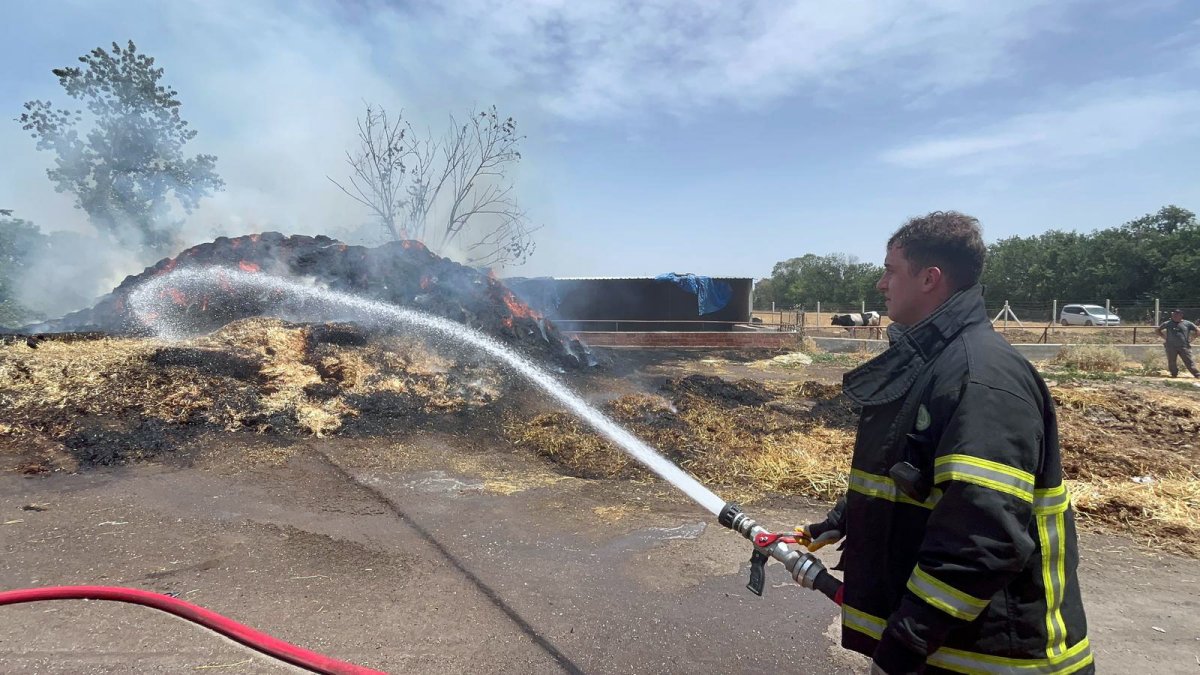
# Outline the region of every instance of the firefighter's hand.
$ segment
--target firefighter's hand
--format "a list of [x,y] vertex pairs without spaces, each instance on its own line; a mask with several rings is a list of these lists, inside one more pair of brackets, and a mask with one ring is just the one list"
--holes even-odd
[[818,523],[805,526],[797,526],[795,530],[797,534],[797,539],[803,543],[809,552],[815,552],[825,546],[839,541],[844,535],[841,531],[823,523]]

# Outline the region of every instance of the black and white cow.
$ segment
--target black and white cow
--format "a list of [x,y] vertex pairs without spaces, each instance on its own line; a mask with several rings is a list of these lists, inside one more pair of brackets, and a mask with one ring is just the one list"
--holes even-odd
[[868,336],[878,339],[882,339],[882,330],[880,327],[881,316],[878,312],[873,311],[863,314],[858,313],[848,314],[836,314],[831,317],[831,324],[835,326],[844,326],[848,332],[856,333],[856,327],[868,327]]

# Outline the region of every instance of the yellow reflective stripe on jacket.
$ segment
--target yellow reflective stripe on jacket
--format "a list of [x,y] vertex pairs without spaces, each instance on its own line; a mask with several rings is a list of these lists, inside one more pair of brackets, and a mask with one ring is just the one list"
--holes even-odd
[[887,626],[884,620],[853,608],[843,602],[842,609],[842,616],[843,626],[867,635],[877,640],[881,639],[883,631]]
[[[944,647],[928,656],[927,664],[967,675],[1003,673],[1060,675],[1069,675],[1093,663],[1094,659],[1088,638],[1084,638],[1059,655],[1042,659],[1022,659],[1008,658]],[[843,628],[857,631],[878,640],[887,626],[885,620],[843,604],[842,611]]]
[[940,668],[969,675],[982,674],[1026,674],[1067,675],[1077,672],[1095,661],[1090,646],[1089,640],[1085,637],[1060,656],[1046,659],[1012,659],[947,648],[943,648],[928,657],[927,663]]
[[910,498],[901,491],[890,477],[873,474],[857,469],[852,469],[849,481],[849,489],[864,495],[899,503],[903,503],[931,509],[935,506],[942,494],[942,490],[935,488],[924,502],[919,502]]
[[1055,658],[1067,652],[1065,623],[1061,611],[1066,584],[1065,561],[1066,554],[1064,533],[1065,525],[1065,513],[1070,503],[1069,494],[1062,484],[1054,488],[1036,490],[1035,515],[1042,559],[1042,579],[1046,597],[1047,657]]
[[936,458],[934,464],[935,470],[934,483],[940,483],[950,480],[957,480],[974,484],[1003,492],[1032,503],[1034,499],[1034,476],[1028,472],[996,462],[962,454],[951,454]]
[[1064,485],[1060,485],[1054,488],[1040,489],[1035,490],[1034,509],[1036,515],[1046,515],[1065,512],[1070,505],[1070,497]]
[[986,607],[989,601],[975,597],[956,589],[927,573],[916,565],[907,583],[907,588],[927,603],[957,618],[969,621],[974,620]]

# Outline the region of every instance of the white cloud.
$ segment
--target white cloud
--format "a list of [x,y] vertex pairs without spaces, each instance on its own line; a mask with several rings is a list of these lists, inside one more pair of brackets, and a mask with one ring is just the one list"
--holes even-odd
[[909,168],[946,169],[956,173],[976,173],[1024,167],[1057,168],[1077,165],[1089,159],[1112,156],[1167,139],[1176,140],[1200,133],[1200,91],[1169,88],[1148,90],[1123,83],[1113,83],[1076,92],[1066,100],[1052,100],[1041,109],[1016,115],[978,130],[967,131],[922,140],[886,151],[882,156],[883,161]]
[[418,11],[420,23],[432,22],[434,33],[462,60],[477,67],[481,76],[535,94],[543,107],[555,114],[574,119],[602,119],[661,109],[676,113],[711,104],[760,105],[807,90],[877,87],[911,93],[942,91],[984,82],[1013,72],[1013,45],[1044,33],[1062,30],[1062,18],[1071,5],[1084,1],[1016,0],[992,4],[963,0],[844,0],[836,3],[756,1],[740,2],[667,0],[574,2],[550,0],[532,3],[461,0],[436,11]]

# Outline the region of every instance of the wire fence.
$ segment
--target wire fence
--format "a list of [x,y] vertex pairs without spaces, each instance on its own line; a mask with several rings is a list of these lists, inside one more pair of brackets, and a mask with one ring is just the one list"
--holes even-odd
[[[1013,342],[1146,344],[1161,341],[1154,330],[1176,309],[1183,309],[1184,317],[1200,325],[1200,302],[1194,299],[1151,298],[1135,300],[1106,299],[1101,301],[1067,302],[1057,300],[1037,301],[1016,301],[994,300],[985,303],[986,311],[994,326]],[[881,331],[877,328],[835,326],[830,322],[835,315],[877,311],[881,317],[879,329],[890,324],[883,306],[876,307],[863,303],[855,307],[830,307],[820,304],[811,307],[752,311],[752,322],[765,328],[783,331],[801,331],[808,335],[874,338],[879,339]],[[1120,326],[1076,325],[1063,325],[1063,307],[1067,304],[1084,304],[1107,308],[1109,313],[1120,317]]]

